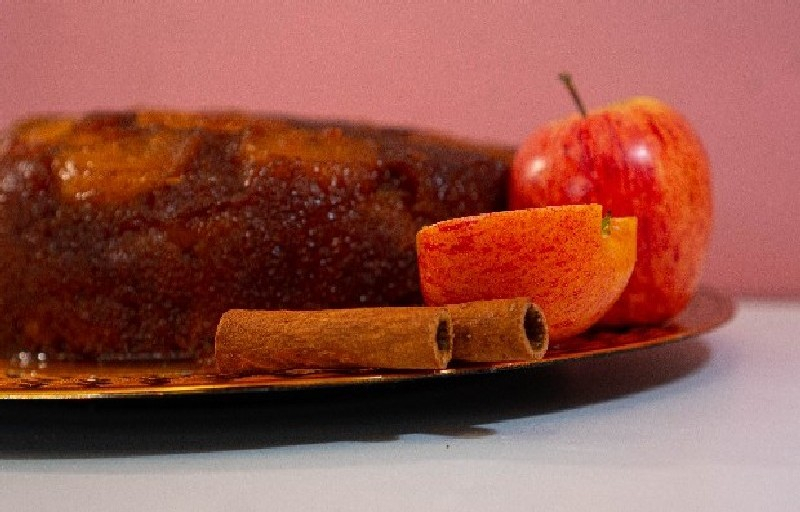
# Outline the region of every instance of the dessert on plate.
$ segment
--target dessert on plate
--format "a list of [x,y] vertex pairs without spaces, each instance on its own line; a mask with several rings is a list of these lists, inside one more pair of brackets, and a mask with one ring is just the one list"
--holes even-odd
[[505,209],[505,182],[514,149],[475,144],[425,132],[336,121],[304,120],[239,113],[135,112],[94,113],[76,117],[42,117],[19,122],[0,138],[0,323],[0,337],[10,350],[32,350],[92,357],[108,354],[204,355],[213,353],[214,330],[222,314],[229,309],[309,309],[421,304],[414,235],[422,227],[440,220]]

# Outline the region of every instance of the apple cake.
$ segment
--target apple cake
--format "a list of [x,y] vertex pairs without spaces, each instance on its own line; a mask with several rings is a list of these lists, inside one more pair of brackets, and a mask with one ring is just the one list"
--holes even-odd
[[431,133],[346,122],[298,119],[240,113],[136,112],[93,112],[85,116],[34,118],[17,123],[0,138],[0,338],[7,352],[20,349],[87,357],[121,354],[155,354],[166,357],[212,354],[214,330],[222,313],[230,309],[304,309],[415,304],[421,302],[414,235],[423,226],[445,219],[505,208],[505,184],[513,149],[475,144]]

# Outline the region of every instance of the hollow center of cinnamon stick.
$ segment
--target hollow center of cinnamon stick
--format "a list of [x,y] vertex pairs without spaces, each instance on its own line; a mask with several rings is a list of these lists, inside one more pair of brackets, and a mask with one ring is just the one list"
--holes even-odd
[[546,328],[542,316],[538,314],[531,305],[528,305],[525,313],[523,325],[526,337],[528,342],[534,350],[538,350],[541,346],[542,341],[544,338],[544,331]]
[[437,349],[440,351],[449,351],[450,349],[451,338],[449,332],[447,320],[441,319],[438,324],[436,334],[436,339]]

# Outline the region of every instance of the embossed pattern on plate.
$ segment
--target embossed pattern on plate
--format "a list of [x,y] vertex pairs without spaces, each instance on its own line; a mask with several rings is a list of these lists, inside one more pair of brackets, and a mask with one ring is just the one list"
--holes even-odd
[[385,371],[371,370],[340,372],[307,370],[277,374],[240,377],[220,374],[215,371],[213,361],[150,361],[99,363],[54,362],[48,361],[2,362],[0,378],[0,399],[74,399],[131,398],[153,396],[205,394],[240,392],[289,391],[319,387],[348,386],[452,377],[462,375],[507,371],[635,350],[678,341],[707,332],[723,324],[733,317],[735,308],[732,298],[713,290],[703,289],[697,294],[684,312],[674,320],[662,326],[614,330],[598,329],[576,337],[552,343],[544,359],[530,363],[506,363],[456,366],[440,371]]

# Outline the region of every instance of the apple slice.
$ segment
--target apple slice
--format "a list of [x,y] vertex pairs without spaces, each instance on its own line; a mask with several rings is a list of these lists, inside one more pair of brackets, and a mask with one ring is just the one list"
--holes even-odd
[[426,303],[433,306],[503,298],[528,297],[542,309],[548,323],[551,340],[555,340],[580,333],[598,321],[620,296],[630,277],[636,260],[636,218],[610,218],[605,223],[601,205],[592,204],[528,209],[493,213],[447,220],[421,229],[417,235],[417,250],[422,292]]

